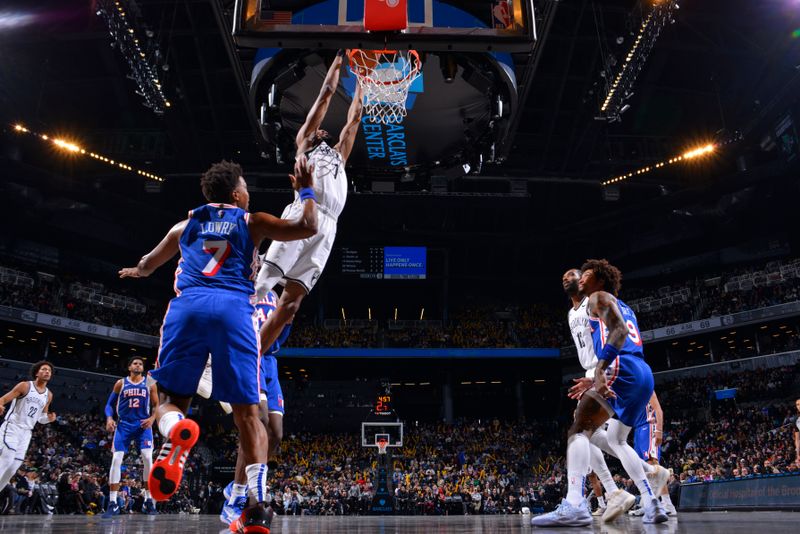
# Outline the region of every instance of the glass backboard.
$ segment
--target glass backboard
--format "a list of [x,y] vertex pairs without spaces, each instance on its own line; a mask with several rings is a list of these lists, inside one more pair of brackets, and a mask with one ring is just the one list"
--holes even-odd
[[413,49],[423,51],[489,51],[522,52],[532,50],[536,37],[533,0],[408,0],[408,29],[398,33],[367,33],[363,28],[364,0],[237,0],[233,32],[237,44],[244,47],[311,48]]
[[388,443],[387,448],[401,448],[403,445],[403,422],[362,422],[361,432],[362,436],[362,447],[369,447],[378,448],[377,440],[388,436]]

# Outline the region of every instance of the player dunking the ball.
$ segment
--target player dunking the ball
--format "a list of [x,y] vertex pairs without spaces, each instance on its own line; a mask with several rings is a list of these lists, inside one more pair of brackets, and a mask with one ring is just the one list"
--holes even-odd
[[[645,360],[637,321],[633,310],[615,297],[620,287],[621,272],[605,260],[588,260],[582,267],[579,289],[588,299],[586,310],[591,329],[592,343],[598,358],[594,379],[594,387],[583,392],[577,407],[574,421],[568,432],[567,459],[568,492],[566,497],[554,512],[535,517],[531,524],[536,527],[591,526],[592,519],[583,495],[585,477],[591,462],[591,442],[603,449],[607,447],[614,452],[639,490],[644,509],[643,523],[662,523],[668,519],[646,476],[644,464],[626,441],[631,429],[638,426],[645,417],[647,404],[653,393],[653,374]],[[596,432],[608,419],[609,423],[606,435]],[[595,442],[602,436],[604,443]]]
[[0,490],[6,487],[23,462],[31,439],[33,429],[37,423],[48,424],[56,420],[56,414],[48,411],[53,395],[46,386],[53,375],[53,365],[46,361],[39,361],[32,366],[30,372],[31,381],[19,382],[11,391],[0,397],[0,416],[6,412],[5,407],[10,401],[11,405],[0,428]]
[[[144,360],[140,357],[134,356],[128,360],[128,376],[119,380],[115,383],[104,410],[106,418],[106,431],[114,432],[113,445],[113,453],[109,476],[109,504],[103,517],[109,518],[119,514],[120,510],[117,500],[120,484],[122,463],[131,441],[137,442],[140,450],[143,466],[144,512],[152,515],[156,513],[155,507],[148,488],[148,480],[152,465],[153,439],[152,426],[155,421],[155,415],[158,404],[158,396],[155,383],[148,386],[144,371]],[[116,412],[118,419],[118,423],[113,419]]]
[[224,161],[214,165],[201,177],[201,189],[209,203],[190,211],[188,218],[175,225],[152,251],[144,256],[137,266],[120,270],[120,277],[146,277],[180,252],[175,282],[176,296],[169,303],[161,330],[161,341],[156,368],[149,373],[158,384],[159,404],[156,415],[159,430],[166,440],[149,476],[149,490],[156,501],[166,500],[178,490],[189,453],[199,437],[198,424],[185,417],[210,353],[215,380],[214,397],[231,404],[235,423],[240,433],[240,447],[248,482],[249,505],[242,514],[242,533],[268,534],[273,512],[265,506],[267,499],[267,435],[258,415],[259,393],[259,340],[252,302],[258,248],[264,239],[283,240],[306,239],[317,232],[317,214],[311,167],[303,156],[295,163],[295,175],[290,177],[299,196],[302,209],[292,219],[280,219],[265,213],[248,213],[249,193],[239,165]]
[[[348,187],[345,165],[351,151],[360,126],[363,107],[362,91],[358,83],[349,109],[346,123],[340,133],[338,141],[334,146],[329,146],[329,134],[320,127],[325,117],[331,100],[338,87],[344,51],[339,50],[327,73],[319,94],[296,138],[296,155],[307,155],[309,163],[314,165],[314,188],[319,204],[319,232],[309,239],[291,242],[272,242],[265,256],[255,285],[260,299],[278,283],[285,285],[276,309],[271,315],[261,330],[262,351],[271,347],[283,329],[293,318],[305,296],[311,291],[321,275],[330,254],[336,235],[337,221],[345,205]],[[293,218],[301,208],[300,200],[296,194],[294,202],[285,208],[282,218]]]

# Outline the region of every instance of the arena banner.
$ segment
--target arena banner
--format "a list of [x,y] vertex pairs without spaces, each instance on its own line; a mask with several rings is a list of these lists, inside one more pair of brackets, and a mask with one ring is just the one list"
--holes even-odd
[[759,509],[782,510],[800,510],[800,474],[786,475],[732,480],[726,481],[689,484],[681,486],[680,511],[701,511],[746,509],[753,510]]
[[21,324],[30,323],[41,325],[45,327],[65,332],[78,333],[98,338],[117,340],[144,347],[153,348],[158,346],[158,337],[120,329],[53,315],[5,306],[0,306],[0,318],[7,319]]
[[648,331],[641,331],[642,339],[646,341],[681,336],[721,327],[723,323],[721,317],[712,317],[714,318],[705,319],[682,324],[672,325]]
[[800,300],[787,303],[726,315],[679,324],[641,332],[642,340],[647,341],[663,340],[680,337],[704,331],[712,331],[734,326],[740,326],[772,319],[800,315]]

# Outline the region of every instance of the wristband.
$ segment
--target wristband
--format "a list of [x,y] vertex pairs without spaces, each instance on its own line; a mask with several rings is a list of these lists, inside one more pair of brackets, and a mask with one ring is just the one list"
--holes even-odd
[[50,421],[47,413],[42,413],[38,419],[38,423],[42,424],[46,424],[50,423]]
[[616,359],[620,352],[621,351],[610,343],[606,343],[602,350],[600,355],[598,356],[598,360],[612,361],[612,360]]
[[316,203],[316,196],[313,188],[310,187],[300,188],[299,193],[300,199],[302,200],[313,199]]

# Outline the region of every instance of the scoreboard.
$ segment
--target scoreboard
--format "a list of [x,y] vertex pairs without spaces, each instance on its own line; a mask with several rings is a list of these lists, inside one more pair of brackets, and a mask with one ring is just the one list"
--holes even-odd
[[386,247],[341,248],[341,274],[356,275],[363,279],[426,279],[427,273],[427,247]]

